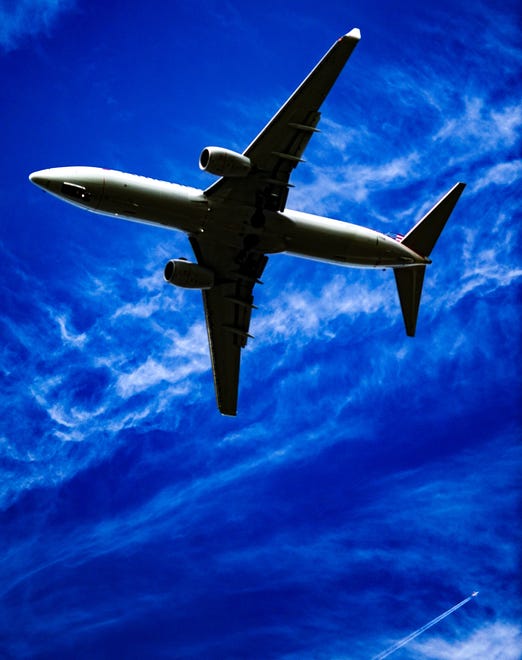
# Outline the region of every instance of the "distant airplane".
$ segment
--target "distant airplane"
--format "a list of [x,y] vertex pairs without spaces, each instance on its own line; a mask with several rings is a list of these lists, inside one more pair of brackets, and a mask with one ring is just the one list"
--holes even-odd
[[458,182],[406,236],[390,236],[358,225],[286,209],[291,172],[302,160],[303,153],[319,122],[321,105],[360,39],[360,29],[353,29],[336,42],[288,100],[242,154],[214,146],[203,148],[199,162],[200,169],[221,177],[204,191],[113,170],[85,166],[52,168],[31,173],[30,180],[46,191],[70,203],[94,212],[181,230],[188,235],[197,263],[181,259],[169,260],[164,269],[165,281],[178,286],[202,290],[212,367],[218,408],[223,415],[236,415],[241,351],[247,343],[253,302],[253,287],[259,282],[270,253],[285,253],[344,265],[393,268],[407,335],[414,336],[426,264],[432,263],[428,257],[466,184]]

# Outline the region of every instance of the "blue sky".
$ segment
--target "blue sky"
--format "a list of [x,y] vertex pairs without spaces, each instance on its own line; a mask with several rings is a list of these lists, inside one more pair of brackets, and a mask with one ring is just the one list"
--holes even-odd
[[[0,656],[10,658],[371,658],[478,589],[480,596],[394,654],[402,659],[520,658],[522,645],[520,572],[520,403],[521,188],[520,19],[517,2],[293,2],[98,3],[24,0],[0,3],[2,158],[0,266],[4,281],[1,320],[0,523]],[[323,107],[322,132],[311,141],[287,205],[387,231],[404,232],[459,179],[468,184],[436,248],[426,278],[416,339],[405,337],[392,274],[340,268],[281,255],[271,257],[256,298],[251,340],[243,355],[238,418],[222,418],[216,411],[200,294],[164,285],[161,272],[168,258],[193,255],[183,234],[85,213],[41,193],[26,180],[30,171],[60,165],[104,166],[204,188],[213,180],[196,167],[201,148],[215,144],[242,151],[337,37],[359,26],[363,38]]]

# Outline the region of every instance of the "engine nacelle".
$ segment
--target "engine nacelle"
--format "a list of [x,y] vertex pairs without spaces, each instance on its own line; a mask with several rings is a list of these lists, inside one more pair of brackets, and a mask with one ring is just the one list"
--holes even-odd
[[249,158],[231,150],[219,147],[206,147],[201,153],[199,161],[199,166],[201,170],[220,176],[233,177],[246,177],[252,168],[252,164]]
[[214,285],[214,273],[210,270],[199,265],[188,261],[184,259],[174,259],[167,262],[164,271],[164,279],[171,284],[184,288],[195,289],[211,289]]

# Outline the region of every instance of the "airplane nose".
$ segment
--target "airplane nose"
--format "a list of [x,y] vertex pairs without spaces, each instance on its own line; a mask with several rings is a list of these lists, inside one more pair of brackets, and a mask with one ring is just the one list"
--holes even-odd
[[58,172],[51,169],[46,169],[34,172],[29,175],[29,179],[33,184],[50,193],[56,194],[59,192],[60,186],[63,180]]
[[49,188],[50,184],[50,180],[48,176],[46,176],[46,170],[41,170],[43,171],[38,171],[34,172],[29,175],[29,180],[34,184],[42,188]]

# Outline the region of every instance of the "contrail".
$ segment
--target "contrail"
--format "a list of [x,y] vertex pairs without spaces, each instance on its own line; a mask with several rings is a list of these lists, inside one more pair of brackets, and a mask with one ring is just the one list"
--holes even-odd
[[429,622],[406,637],[396,643],[383,652],[378,655],[373,657],[372,660],[382,660],[390,655],[400,648],[404,646],[431,627],[439,622],[470,601],[470,600],[478,595],[479,591],[474,591],[471,595]]

